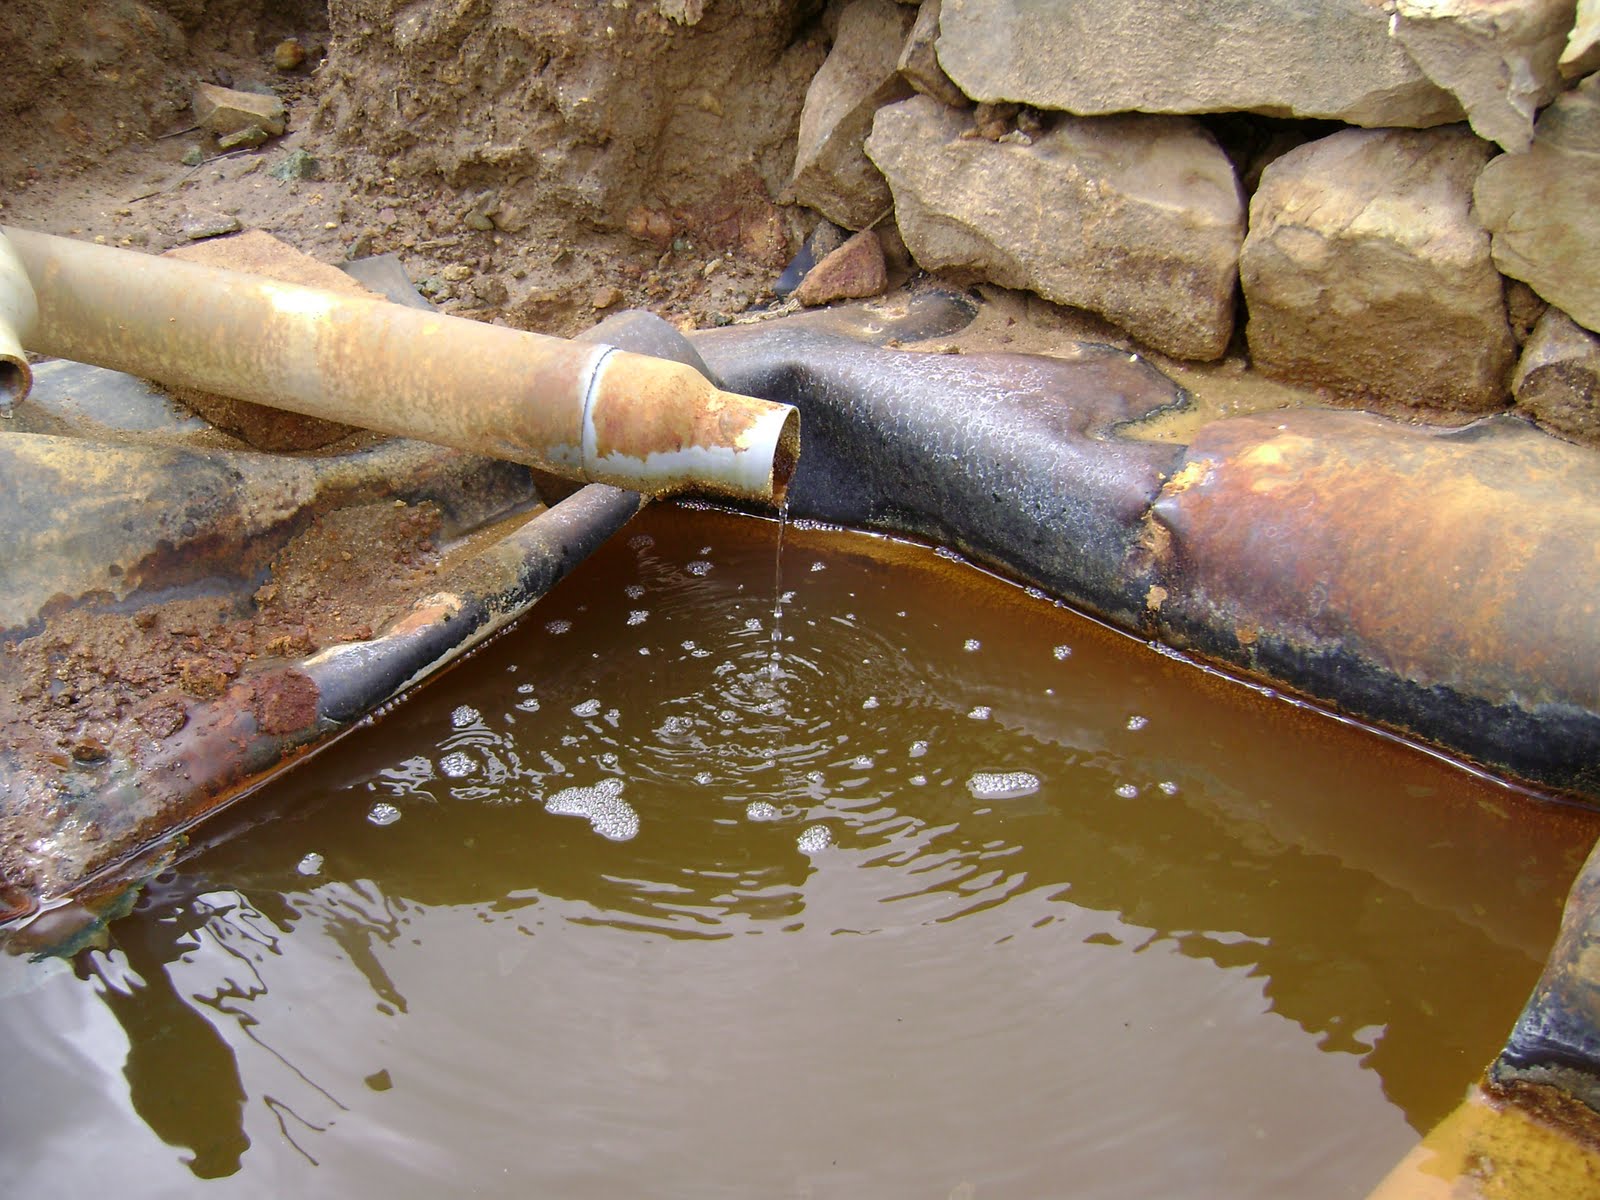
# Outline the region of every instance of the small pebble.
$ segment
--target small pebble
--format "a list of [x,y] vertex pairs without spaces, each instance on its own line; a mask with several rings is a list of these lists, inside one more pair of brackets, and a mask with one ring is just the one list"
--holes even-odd
[[295,70],[303,64],[307,56],[305,47],[298,39],[290,38],[279,42],[273,51],[273,61],[276,68],[281,71],[287,72]]

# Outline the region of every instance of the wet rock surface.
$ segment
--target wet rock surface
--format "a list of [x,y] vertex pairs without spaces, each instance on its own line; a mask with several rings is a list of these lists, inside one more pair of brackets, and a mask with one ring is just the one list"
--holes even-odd
[[1427,131],[1347,130],[1290,151],[1267,167],[1251,204],[1250,228],[1240,259],[1250,351],[1256,368],[1355,403],[1391,396],[1424,407],[1483,412],[1505,405],[1514,346],[1500,277],[1491,262],[1489,238],[1471,212],[1472,187],[1491,150],[1461,127]]

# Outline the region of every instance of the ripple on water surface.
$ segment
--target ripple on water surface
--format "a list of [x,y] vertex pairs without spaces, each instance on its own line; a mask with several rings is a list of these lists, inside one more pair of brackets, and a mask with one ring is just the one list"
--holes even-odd
[[[452,1189],[542,1195],[922,1195],[1079,1196],[1364,1194],[1491,1058],[1536,977],[1568,883],[1597,825],[1582,813],[1507,812],[1508,794],[1206,676],[927,550],[791,525],[780,564],[774,524],[652,507],[511,631],[381,721],[236,807],[238,829],[149,889],[104,950],[0,1006],[12,1077],[30,1099],[0,1122],[0,1142],[18,1194],[106,1185],[135,1162],[151,1195],[192,1190],[191,1173],[244,1174],[240,1191],[393,1195],[448,1177]],[[74,1155],[49,1130],[92,1127],[104,1155]],[[110,1046],[63,1069],[58,1046]]]

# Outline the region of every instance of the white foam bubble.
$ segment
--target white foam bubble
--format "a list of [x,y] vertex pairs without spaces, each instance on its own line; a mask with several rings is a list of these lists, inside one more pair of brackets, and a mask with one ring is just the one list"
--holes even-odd
[[831,846],[833,842],[832,834],[828,827],[823,825],[814,825],[805,829],[797,838],[797,846],[803,853],[812,854],[820,852]]
[[688,732],[695,726],[692,718],[684,715],[672,715],[667,717],[657,731],[664,736],[679,736]]
[[570,631],[573,623],[569,620],[559,619],[547,622],[544,627],[547,632],[556,635],[564,634]]
[[1171,781],[1161,781],[1158,785],[1159,790],[1166,795],[1171,796],[1178,794],[1179,788],[1175,782]]
[[744,624],[744,629],[751,631],[758,631],[762,629],[762,624],[759,618],[747,618]]
[[1072,653],[1072,647],[1065,645],[1057,645],[1052,649],[1053,656],[1058,660],[1064,660],[1070,657]]
[[690,574],[699,577],[704,577],[712,570],[713,565],[710,561],[698,560],[689,563],[686,568]]
[[713,777],[711,773],[703,771],[697,773],[693,778],[693,782],[699,785],[704,786],[711,784],[713,781]]
[[444,775],[454,778],[462,778],[475,772],[477,768],[476,762],[467,754],[461,751],[453,751],[440,758],[439,767]]
[[591,698],[572,707],[571,711],[574,715],[584,718],[589,718],[599,715],[601,708],[601,701]]
[[918,774],[912,776],[909,781],[912,785],[919,786],[925,786],[927,782],[926,776]]
[[820,561],[814,561],[809,568],[811,572],[818,572],[826,570],[826,564]]
[[866,710],[871,710],[879,707],[879,699],[875,696],[869,696],[862,704],[862,708]]
[[1147,718],[1141,715],[1133,715],[1128,718],[1126,726],[1129,731],[1139,731],[1145,729],[1149,723]]
[[856,768],[861,769],[870,769],[875,765],[873,760],[870,756],[864,755],[858,755],[852,761],[851,765]]
[[626,623],[629,626],[634,626],[642,624],[648,619],[649,615],[648,610],[632,610],[628,615]]
[[451,715],[451,721],[454,728],[461,729],[481,721],[481,715],[478,710],[468,705],[461,705],[454,709]]
[[625,589],[625,595],[630,599],[636,600],[643,597],[646,589],[642,585],[636,584],[630,584]]
[[547,812],[554,814],[586,817],[595,832],[613,841],[626,841],[636,836],[639,830],[639,818],[633,807],[619,797],[624,787],[622,781],[608,776],[592,786],[566,788],[547,798],[544,805]]
[[925,756],[928,752],[929,748],[929,743],[924,740],[919,740],[912,743],[909,752],[909,756],[913,758],[917,758]]
[[1022,771],[1004,772],[981,772],[973,774],[967,781],[968,790],[978,799],[989,800],[1013,799],[1033,794],[1039,790],[1040,781],[1036,775]]
[[401,811],[393,805],[385,802],[381,802],[373,805],[369,810],[367,817],[368,821],[375,825],[386,826],[394,823],[401,818]]
[[1126,799],[1136,798],[1139,794],[1139,789],[1136,784],[1126,783],[1118,786],[1115,790],[1115,794],[1120,797]]
[[324,856],[315,852],[310,852],[303,856],[296,866],[297,872],[303,876],[314,876],[321,873],[324,863]]
[[746,806],[745,814],[748,820],[755,822],[767,822],[779,820],[781,816],[780,810],[770,803],[765,801],[752,801]]
[[981,648],[981,643],[978,639],[972,638],[967,638],[963,645],[963,649],[968,652],[975,652]]
[[983,705],[979,705],[970,710],[968,714],[969,718],[976,720],[985,720],[989,719],[992,713],[990,706]]

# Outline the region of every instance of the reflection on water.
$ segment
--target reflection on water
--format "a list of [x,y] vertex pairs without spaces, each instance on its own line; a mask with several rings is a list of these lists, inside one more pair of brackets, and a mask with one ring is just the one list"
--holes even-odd
[[257,1196],[297,1189],[344,1195],[983,1196],[1360,1195],[1463,1093],[1512,1024],[1554,933],[1561,898],[1598,827],[1593,817],[1520,799],[1424,758],[1205,674],[921,549],[790,526],[776,596],[771,523],[655,508],[561,588],[518,630],[408,703],[245,804],[72,970],[9,959],[0,968],[0,1020],[9,1047],[0,1096],[0,1143],[18,1192],[114,1184],[123,1196],[203,1189]]

